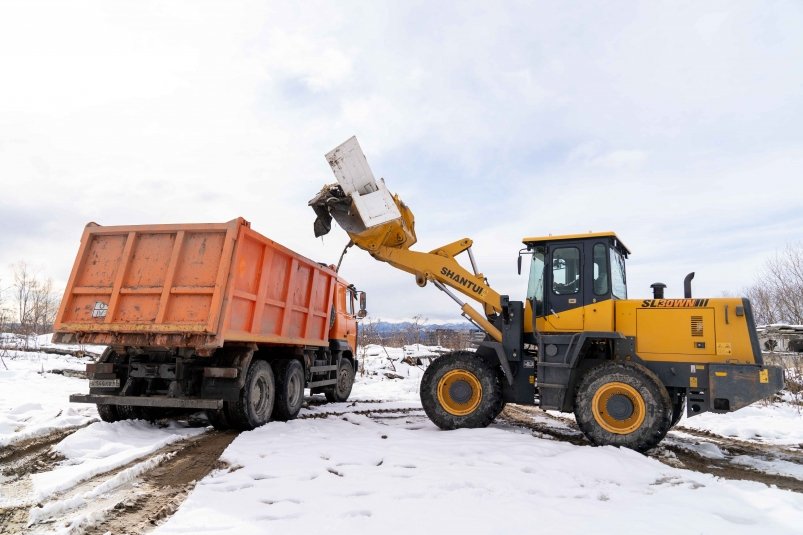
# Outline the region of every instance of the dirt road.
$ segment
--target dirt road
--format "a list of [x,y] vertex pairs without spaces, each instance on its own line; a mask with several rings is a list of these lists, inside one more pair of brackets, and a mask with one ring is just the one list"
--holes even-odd
[[[0,533],[63,533],[72,535],[131,534],[147,533],[174,513],[197,482],[213,470],[236,470],[219,461],[221,454],[238,434],[234,432],[220,432],[209,429],[199,435],[169,445],[142,458],[85,480],[40,502],[34,499],[30,475],[51,470],[63,459],[50,448],[78,428],[57,430],[49,435],[16,444],[0,453],[0,482],[3,486],[0,514]],[[800,448],[763,445],[697,431],[680,426],[671,431],[664,441],[647,455],[673,467],[689,469],[729,479],[754,481],[797,492],[803,492],[803,481],[787,474],[756,469],[763,463],[778,461],[797,467],[803,465],[803,452]],[[524,428],[537,437],[584,446],[589,444],[571,419],[550,414],[533,407],[508,405],[494,424],[519,432]],[[405,419],[405,427],[413,430],[431,425],[420,407],[399,408],[378,400],[366,400],[319,407],[320,400],[313,398],[308,400],[311,411],[302,414],[301,419],[342,418],[350,414],[361,414],[378,421]],[[721,452],[717,455],[703,455],[707,451]]]
[[78,429],[56,431],[44,437],[16,444],[11,453],[0,457],[0,473],[2,477],[4,506],[0,508],[0,533],[53,533],[98,535],[110,532],[116,534],[138,534],[146,532],[173,513],[198,481],[214,469],[227,469],[218,460],[223,451],[238,434],[233,432],[219,432],[210,430],[202,434],[167,446],[145,457],[83,481],[41,502],[36,502],[33,498],[30,475],[51,469],[61,458],[50,451],[51,446]]

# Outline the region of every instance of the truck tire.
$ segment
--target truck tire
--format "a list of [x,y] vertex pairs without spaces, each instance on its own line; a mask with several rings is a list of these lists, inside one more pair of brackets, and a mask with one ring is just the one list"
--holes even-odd
[[442,429],[473,428],[487,427],[501,411],[503,406],[502,391],[499,371],[474,354],[466,352],[457,352],[444,355],[436,359],[427,369],[422,378],[420,389],[420,395],[423,407],[430,420]]
[[670,429],[673,413],[672,401],[666,389],[654,373],[641,365],[608,361],[587,371],[580,382],[575,401],[575,416],[581,431],[594,445],[611,445],[625,447],[643,452],[657,445]]
[[304,387],[305,383],[303,367],[299,361],[294,359],[291,360],[284,359],[274,362],[274,372],[276,379],[276,398],[273,415],[275,420],[285,421],[294,419],[298,414],[304,401]]
[[243,430],[250,430],[265,424],[270,420],[274,407],[276,390],[274,376],[271,366],[265,360],[256,360],[251,362],[246,377],[244,386],[240,391],[238,400],[228,403],[226,415],[229,423],[233,428]]
[[328,402],[343,402],[347,400],[352,390],[355,374],[353,366],[349,360],[345,358],[341,358],[338,364],[337,375],[337,383],[331,386],[325,387],[323,391]]
[[97,411],[102,421],[107,422],[115,422],[121,420],[121,418],[117,410],[117,406],[113,405],[105,404],[96,404]]

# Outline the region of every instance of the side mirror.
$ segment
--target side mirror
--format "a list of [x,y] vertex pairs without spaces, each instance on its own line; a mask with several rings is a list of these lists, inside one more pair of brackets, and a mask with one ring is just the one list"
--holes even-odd
[[359,309],[357,313],[357,318],[361,319],[367,317],[366,303],[367,299],[366,298],[366,293],[363,291],[358,292],[359,305]]
[[519,275],[521,274],[522,268],[522,257],[520,253],[517,259],[517,270]]

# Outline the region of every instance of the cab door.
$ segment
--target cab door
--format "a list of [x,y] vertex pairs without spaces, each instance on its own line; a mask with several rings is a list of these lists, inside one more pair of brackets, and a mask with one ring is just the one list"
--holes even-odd
[[549,260],[546,267],[545,310],[544,309],[546,331],[582,331],[584,326],[584,315],[583,300],[585,280],[583,266],[583,248],[581,242],[565,242],[558,244],[550,244],[548,248]]

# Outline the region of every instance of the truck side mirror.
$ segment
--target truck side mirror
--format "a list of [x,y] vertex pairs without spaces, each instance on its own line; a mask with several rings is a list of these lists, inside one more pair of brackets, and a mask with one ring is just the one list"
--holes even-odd
[[366,293],[363,291],[358,292],[359,304],[359,309],[357,313],[357,318],[361,319],[367,316],[366,303],[367,299],[366,298]]

